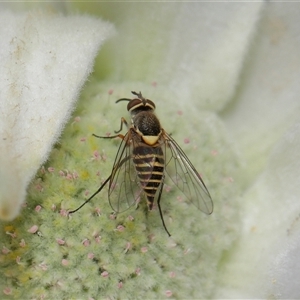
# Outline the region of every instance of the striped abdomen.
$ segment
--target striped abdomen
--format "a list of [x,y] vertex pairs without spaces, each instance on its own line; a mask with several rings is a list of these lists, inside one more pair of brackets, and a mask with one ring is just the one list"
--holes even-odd
[[135,147],[133,153],[133,161],[142,187],[147,197],[149,210],[152,210],[154,200],[156,192],[160,185],[163,177],[164,169],[164,157],[163,152],[161,147],[153,147],[146,145],[140,145]]

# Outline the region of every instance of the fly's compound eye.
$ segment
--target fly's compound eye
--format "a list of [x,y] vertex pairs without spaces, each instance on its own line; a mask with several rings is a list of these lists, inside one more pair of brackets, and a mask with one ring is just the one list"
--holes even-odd
[[140,107],[145,107],[149,109],[155,110],[155,104],[150,100],[149,99],[145,100],[137,99],[133,99],[128,103],[127,108],[128,111],[132,111]]
[[134,99],[130,101],[127,106],[127,110],[130,111],[131,111],[143,105],[142,101],[139,99]]
[[148,99],[146,101],[146,106],[151,107],[154,111],[156,107],[155,106],[154,102]]

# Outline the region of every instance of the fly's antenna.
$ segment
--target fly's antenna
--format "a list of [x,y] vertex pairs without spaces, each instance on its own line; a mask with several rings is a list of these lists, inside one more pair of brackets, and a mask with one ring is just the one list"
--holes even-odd
[[122,101],[130,101],[133,99],[125,98],[120,98],[122,99],[118,99],[115,103],[118,103]]
[[139,99],[144,100],[145,100],[144,97],[143,97],[141,92],[138,93],[134,91],[131,91],[131,93],[139,98]]
[[[147,100],[143,97],[141,92],[138,93],[134,91],[131,91],[132,94],[136,96],[141,100],[142,100],[144,104],[144,100],[145,101]],[[122,99],[118,99],[115,103],[118,103],[122,101],[129,101],[129,102],[133,99],[125,98],[120,98]]]

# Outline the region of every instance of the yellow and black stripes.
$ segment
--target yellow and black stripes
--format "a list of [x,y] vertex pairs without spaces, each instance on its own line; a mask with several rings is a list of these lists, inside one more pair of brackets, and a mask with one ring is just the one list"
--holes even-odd
[[147,197],[147,201],[149,210],[152,210],[153,204],[157,190],[160,185],[161,184],[164,172],[164,157],[163,152],[161,147],[157,147],[153,148],[146,145],[140,145],[135,147],[133,153],[133,159],[139,180],[142,187]]

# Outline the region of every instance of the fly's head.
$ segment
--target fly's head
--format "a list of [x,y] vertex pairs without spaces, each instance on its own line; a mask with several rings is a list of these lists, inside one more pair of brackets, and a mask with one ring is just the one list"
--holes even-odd
[[117,103],[120,101],[129,101],[127,108],[131,115],[131,121],[133,129],[140,135],[143,141],[147,144],[151,146],[157,143],[162,131],[160,123],[158,119],[154,113],[155,107],[154,102],[150,100],[143,97],[141,93],[132,92],[133,95],[137,96],[137,98],[131,99],[123,98],[118,100]]
[[149,112],[154,112],[155,108],[155,106],[154,102],[150,100],[143,97],[141,93],[142,92],[137,93],[133,91],[132,90],[132,94],[136,96],[137,96],[137,98],[131,99],[126,98],[122,98],[116,101],[116,103],[123,101],[128,101],[127,109],[130,113],[132,117],[133,117],[140,112],[144,111]]
[[147,112],[154,112],[155,108],[155,106],[154,102],[150,100],[143,97],[141,93],[142,92],[136,93],[137,92],[133,92],[131,93],[138,97],[131,100],[130,100],[127,106],[127,109],[130,113],[133,118],[136,114],[137,114],[144,111]]

